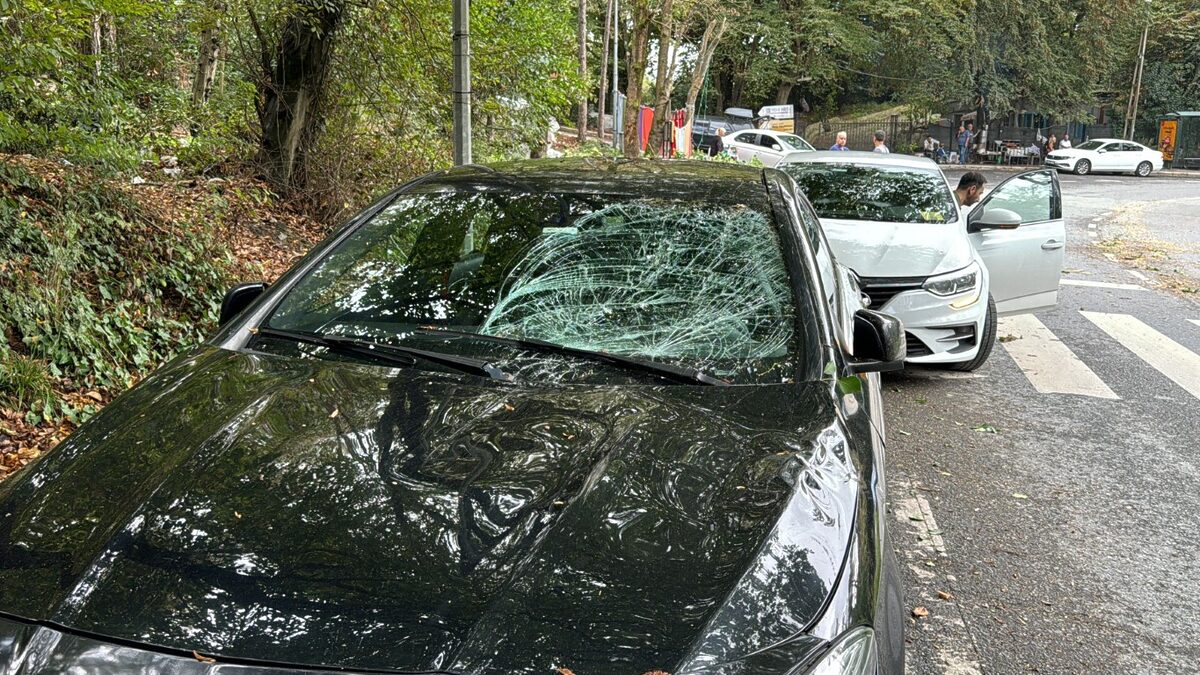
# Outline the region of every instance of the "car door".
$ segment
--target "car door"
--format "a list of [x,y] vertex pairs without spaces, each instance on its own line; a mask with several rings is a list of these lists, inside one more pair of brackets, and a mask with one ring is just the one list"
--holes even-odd
[[759,159],[766,167],[775,167],[782,158],[785,150],[781,140],[770,134],[759,133],[759,142],[756,152]]
[[1124,153],[1121,150],[1122,143],[1117,142],[1110,142],[1097,149],[1092,159],[1093,165],[1093,170],[1104,171],[1116,171],[1121,170],[1121,166]]
[[[990,281],[990,290],[1000,315],[1024,313],[1050,308],[1056,305],[1066,240],[1060,188],[1056,169],[1044,169],[1015,175],[998,184],[968,216],[968,237],[988,268]],[[1014,228],[1002,229],[985,225],[1003,218],[988,218],[999,209],[1006,209],[1020,216],[1020,224]]]
[[1131,142],[1122,143],[1122,160],[1120,170],[1133,172],[1139,163],[1143,160],[1143,147]]
[[750,162],[755,155],[755,148],[757,147],[759,134],[756,132],[744,132],[737,133],[733,136],[730,149],[738,161],[745,162]]

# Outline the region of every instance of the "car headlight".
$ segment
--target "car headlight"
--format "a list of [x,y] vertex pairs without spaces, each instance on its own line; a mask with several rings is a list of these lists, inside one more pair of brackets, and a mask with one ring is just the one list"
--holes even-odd
[[874,633],[871,628],[864,626],[852,629],[846,633],[825,653],[817,664],[808,671],[806,675],[873,675],[877,672],[878,656]]
[[957,298],[949,304],[952,309],[963,309],[972,305],[979,300],[981,287],[981,269],[977,262],[973,262],[967,268],[928,278],[923,285],[924,289],[935,295],[945,297],[967,293],[965,297]]

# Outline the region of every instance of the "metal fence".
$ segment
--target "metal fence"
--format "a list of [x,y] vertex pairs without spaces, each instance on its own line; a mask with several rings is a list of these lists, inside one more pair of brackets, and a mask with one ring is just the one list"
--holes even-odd
[[[827,149],[833,145],[839,132],[845,132],[850,149],[868,151],[873,149],[873,136],[876,131],[883,131],[889,148],[894,152],[920,152],[925,136],[931,136],[949,151],[956,150],[957,127],[948,120],[927,124],[920,120],[903,119],[897,116],[884,121],[843,123],[823,121],[808,125],[802,134],[817,149]],[[988,130],[987,141],[992,149],[998,143],[1015,142],[1025,146],[1036,142],[1040,147],[1052,132],[1060,140],[1066,132],[1075,144],[1090,138],[1112,137],[1122,131],[1109,124],[1092,124],[1075,122],[1044,127],[1024,127],[993,124]]]

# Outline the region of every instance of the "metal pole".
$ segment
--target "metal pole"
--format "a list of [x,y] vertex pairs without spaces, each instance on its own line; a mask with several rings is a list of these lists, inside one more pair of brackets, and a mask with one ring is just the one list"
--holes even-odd
[[1148,31],[1149,23],[1144,29],[1140,45],[1137,70],[1135,76],[1135,85],[1134,94],[1132,102],[1132,111],[1129,118],[1129,128],[1126,140],[1132,141],[1136,131],[1136,122],[1138,107],[1140,96],[1141,83],[1144,69],[1144,60],[1145,50],[1147,45]]
[[617,106],[619,105],[618,66],[620,56],[619,49],[619,0],[613,2],[613,35],[612,76],[613,134],[613,145],[618,149],[622,148],[622,125],[618,124]]
[[471,91],[469,25],[469,8],[470,0],[453,0],[453,81],[454,161],[456,165],[470,164],[472,160],[471,129]]

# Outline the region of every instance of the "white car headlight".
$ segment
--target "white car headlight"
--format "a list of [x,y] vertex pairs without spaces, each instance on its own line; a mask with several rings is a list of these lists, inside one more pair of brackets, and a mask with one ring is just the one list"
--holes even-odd
[[851,630],[844,634],[834,645],[806,675],[873,675],[877,672],[878,654],[874,633],[871,628],[863,626]]
[[965,268],[959,270],[928,278],[923,285],[924,289],[935,295],[945,297],[967,294],[963,297],[957,298],[949,304],[952,309],[963,309],[970,306],[979,300],[981,287],[981,269],[976,261]]

